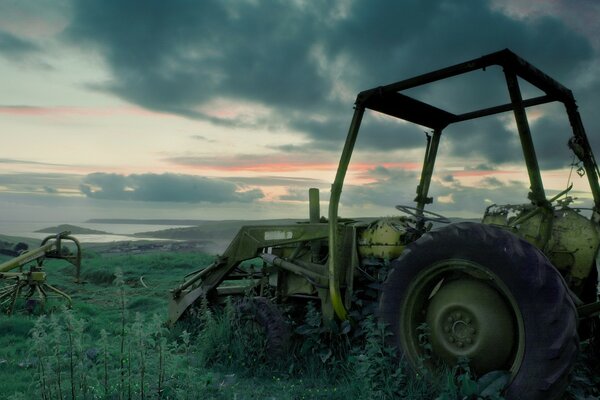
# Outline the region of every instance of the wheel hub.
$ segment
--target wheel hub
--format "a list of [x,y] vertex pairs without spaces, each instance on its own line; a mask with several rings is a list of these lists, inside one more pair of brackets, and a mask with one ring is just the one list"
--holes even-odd
[[427,322],[431,332],[431,343],[434,353],[450,364],[456,363],[458,358],[465,357],[469,359],[471,367],[478,373],[483,373],[494,370],[505,369],[513,353],[515,340],[514,319],[510,309],[499,293],[486,283],[472,278],[465,278],[443,284],[431,300],[427,308]]
[[463,307],[458,307],[457,309],[446,312],[442,318],[445,322],[443,325],[443,329],[444,333],[443,337],[447,345],[459,349],[463,349],[476,345],[477,333],[476,323],[471,312]]

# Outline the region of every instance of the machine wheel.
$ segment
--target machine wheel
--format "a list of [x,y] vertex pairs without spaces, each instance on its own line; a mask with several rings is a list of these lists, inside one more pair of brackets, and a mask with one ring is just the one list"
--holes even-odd
[[391,271],[383,287],[379,306],[380,316],[390,327],[398,348],[413,366],[422,365],[428,356],[422,342],[424,325],[428,328],[433,359],[453,364],[461,357],[467,357],[473,370],[480,375],[493,370],[510,371],[511,377],[504,394],[509,399],[556,399],[563,393],[579,347],[576,310],[563,278],[542,253],[529,243],[504,230],[482,224],[465,222],[450,225],[439,230],[430,232],[408,246],[402,256],[393,262]]
[[268,360],[277,360],[287,355],[290,346],[291,330],[289,325],[285,317],[277,306],[264,297],[244,297],[235,303],[234,307],[235,313],[235,323],[240,326],[245,325],[245,329],[250,328],[256,335],[264,335],[265,345],[264,349]]
[[[593,357],[597,357],[600,356],[600,316],[596,316],[582,321],[579,327],[580,338],[589,340],[589,345],[588,349]],[[592,271],[584,283],[584,286],[581,298],[584,303],[592,303],[598,300],[598,271],[596,263],[594,263]]]

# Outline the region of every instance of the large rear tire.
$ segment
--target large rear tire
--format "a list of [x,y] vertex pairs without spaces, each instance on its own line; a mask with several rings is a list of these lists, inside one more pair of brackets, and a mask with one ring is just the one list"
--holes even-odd
[[560,397],[567,386],[568,378],[578,351],[577,313],[563,278],[542,253],[532,245],[505,230],[481,224],[464,222],[453,224],[436,231],[429,232],[407,247],[402,256],[393,262],[391,271],[383,286],[379,309],[381,317],[390,327],[401,353],[415,366],[420,365],[426,356],[425,346],[421,344],[423,326],[428,326],[433,357],[451,363],[456,362],[459,357],[469,357],[473,369],[480,375],[493,370],[509,370],[511,378],[503,394],[509,399],[555,399]]

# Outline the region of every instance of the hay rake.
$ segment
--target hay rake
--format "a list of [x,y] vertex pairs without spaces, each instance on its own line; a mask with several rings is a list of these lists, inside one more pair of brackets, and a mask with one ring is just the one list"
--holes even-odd
[[[66,299],[69,308],[71,304],[71,297],[59,289],[46,282],[47,275],[44,269],[44,261],[49,258],[65,260],[75,266],[75,282],[80,283],[81,249],[79,241],[70,235],[69,230],[55,235],[49,236],[42,240],[40,247],[27,251],[8,261],[0,264],[0,283],[4,284],[0,289],[0,307],[9,315],[14,312],[16,302],[21,294],[27,299],[27,307],[31,312],[39,300],[42,309],[50,292]],[[73,243],[76,251],[74,253],[65,245],[65,241]],[[24,271],[24,267],[31,263],[29,269]]]

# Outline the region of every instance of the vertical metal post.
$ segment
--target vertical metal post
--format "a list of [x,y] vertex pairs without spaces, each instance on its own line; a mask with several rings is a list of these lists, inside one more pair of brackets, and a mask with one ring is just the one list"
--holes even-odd
[[[418,211],[421,216],[425,205],[431,203],[432,199],[427,197],[435,164],[436,157],[442,132],[442,129],[435,129],[431,138],[428,137],[428,142],[422,171],[419,184],[417,188],[417,196],[415,199]],[[424,222],[422,218],[420,221],[420,226]]]
[[576,139],[577,143],[583,148],[583,154],[577,156],[579,157],[584,156],[581,160],[583,162],[587,177],[594,200],[594,210],[596,214],[600,214],[600,186],[598,182],[598,167],[594,158],[581,118],[574,101],[565,104],[566,109],[573,131],[573,135]]
[[513,107],[515,119],[529,176],[531,193],[530,194],[530,199],[534,205],[543,206],[548,204],[545,193],[538,163],[524,106],[516,74],[512,71],[505,69],[504,72],[510,97]]
[[334,182],[332,185],[331,190],[328,216],[329,220],[329,288],[333,307],[336,314],[339,318],[343,320],[347,319],[347,312],[344,306],[339,286],[340,272],[338,250],[338,210],[343,184],[347,171],[362,119],[365,109],[363,105],[357,104],[342,153],[340,159]]
[[319,188],[309,188],[309,219],[310,223],[320,223],[320,207]]
[[[309,222],[312,224],[318,224],[320,221],[320,203],[319,188],[309,188]],[[321,240],[315,240],[310,242],[311,256],[311,262],[318,262],[321,249]]]

